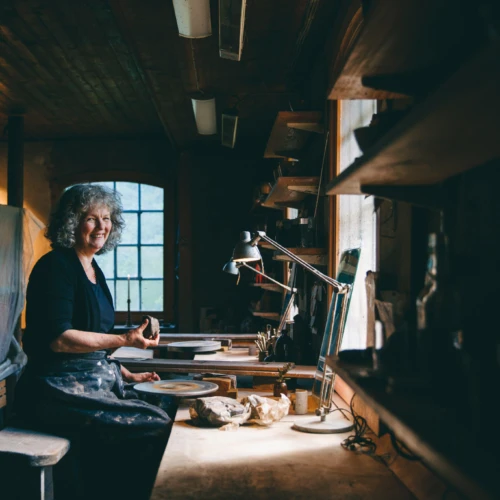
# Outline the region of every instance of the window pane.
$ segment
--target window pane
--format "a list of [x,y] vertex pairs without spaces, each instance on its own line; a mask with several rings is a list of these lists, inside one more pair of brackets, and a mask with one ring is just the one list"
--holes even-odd
[[141,210],[163,210],[164,205],[163,204],[163,189],[153,186],[145,185],[141,185]]
[[139,185],[135,183],[121,182],[116,182],[116,189],[122,196],[122,202],[124,210],[138,210],[138,189]]
[[147,281],[147,280],[142,282],[142,305],[141,310],[146,311],[163,311],[163,280]]
[[130,247],[118,246],[117,251],[117,276],[119,277],[126,278],[128,274],[132,277],[138,277],[138,252],[137,247]]
[[142,213],[141,216],[141,243],[144,244],[163,243],[163,213]]
[[114,284],[115,283],[114,280],[106,280],[106,282],[110,291],[113,301],[114,306],[116,307],[115,295]]
[[101,255],[95,255],[95,259],[101,269],[103,273],[106,278],[114,278],[114,251],[110,251],[105,254]]
[[122,234],[121,243],[124,244],[137,244],[138,240],[138,213],[123,213],[123,217],[125,221],[125,227]]
[[143,278],[163,278],[163,247],[146,247],[142,246],[141,249],[141,274]]
[[[117,288],[116,309],[118,311],[127,311],[128,285],[128,280],[118,280],[116,286],[117,284]],[[130,280],[130,285],[131,311],[139,311],[139,282],[136,280]]]

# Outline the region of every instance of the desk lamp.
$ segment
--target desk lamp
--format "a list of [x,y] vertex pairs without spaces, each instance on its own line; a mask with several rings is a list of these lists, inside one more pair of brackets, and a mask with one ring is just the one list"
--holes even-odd
[[280,333],[285,326],[286,319],[293,304],[293,298],[298,289],[287,286],[259,271],[245,262],[236,262],[231,260],[225,264],[223,268],[223,271],[233,275],[237,275],[239,280],[240,271],[239,270],[240,267],[244,267],[249,269],[255,273],[260,275],[264,277],[274,283],[291,293],[291,294],[287,301],[286,301],[284,310],[281,315],[280,323],[277,331]]
[[[345,322],[349,294],[352,288],[349,284],[342,283],[322,273],[302,259],[269,237],[262,231],[256,231],[252,237],[249,232],[245,231],[240,234],[240,239],[233,252],[232,260],[236,265],[262,259],[258,247],[258,241],[262,239],[287,256],[294,262],[314,274],[317,278],[333,287],[334,293],[330,307],[327,325],[324,333],[328,336],[328,347],[332,344],[335,322],[335,318],[339,317],[338,328],[338,334],[335,347],[337,352],[340,345]],[[349,431],[353,428],[353,424],[344,418],[331,416],[333,400],[334,373],[325,366],[323,373],[318,407],[315,414],[321,419],[303,423],[295,423],[293,428],[302,432],[317,433],[340,433]]]

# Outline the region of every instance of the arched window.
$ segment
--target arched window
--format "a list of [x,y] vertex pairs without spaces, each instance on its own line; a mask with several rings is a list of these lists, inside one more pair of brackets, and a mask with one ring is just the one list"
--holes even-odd
[[163,287],[164,217],[164,193],[162,188],[149,185],[127,182],[100,182],[95,184],[101,184],[115,190],[122,195],[123,214],[126,224],[120,244],[113,251],[103,255],[95,257],[105,276],[114,301],[116,311],[127,311],[128,289],[130,289],[131,311],[163,311]]

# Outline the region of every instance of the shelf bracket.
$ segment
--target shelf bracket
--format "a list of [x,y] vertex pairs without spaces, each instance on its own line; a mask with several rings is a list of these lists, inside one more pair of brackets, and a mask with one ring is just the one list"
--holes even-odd
[[406,202],[414,205],[437,210],[441,210],[447,207],[449,203],[448,198],[448,193],[441,185],[437,186],[390,186],[362,185],[361,188],[362,193],[380,198],[396,201]]

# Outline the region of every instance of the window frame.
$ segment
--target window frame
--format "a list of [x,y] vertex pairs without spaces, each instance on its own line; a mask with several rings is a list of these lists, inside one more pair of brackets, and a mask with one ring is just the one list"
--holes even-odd
[[[154,248],[161,247],[163,250],[163,261],[165,258],[165,189],[160,186],[153,186],[144,182],[139,182],[115,180],[111,181],[99,181],[91,182],[91,184],[107,184],[112,183],[113,190],[117,190],[116,184],[125,182],[137,185],[138,205],[138,209],[124,209],[122,214],[136,214],[137,218],[137,243],[120,243],[112,250],[113,254],[113,259],[114,275],[111,277],[105,276],[108,285],[113,281],[113,288],[112,293],[116,313],[127,313],[127,308],[118,310],[117,289],[118,282],[127,282],[129,277],[123,277],[118,275],[118,248],[137,248],[137,277],[130,276],[130,282],[138,282],[138,298],[139,308],[132,311],[138,313],[144,313],[151,312],[156,313],[165,311],[165,286],[162,287],[163,297],[161,308],[157,311],[152,309],[144,308],[142,297],[143,293],[142,288],[142,282],[160,281],[164,283],[165,279],[165,266],[163,266],[163,276],[152,278],[142,278],[142,272],[141,251],[142,247]],[[163,243],[142,243],[141,238],[141,214],[155,213],[161,214],[163,225]],[[143,209],[141,201],[142,194],[141,185],[155,187],[163,190],[163,210],[157,209]]]

